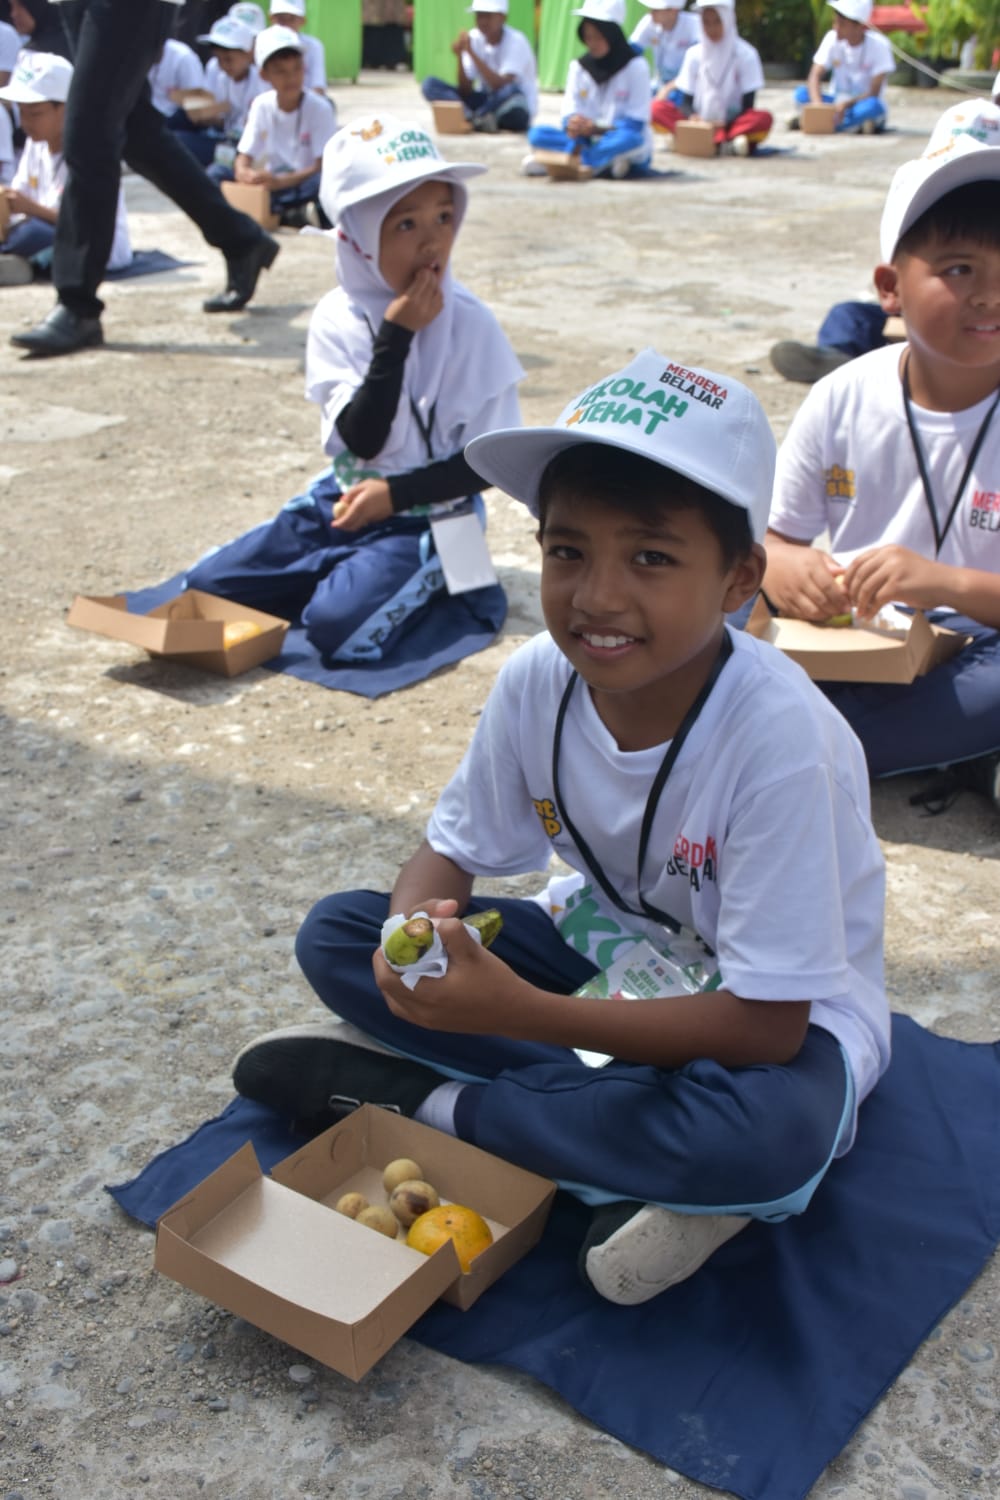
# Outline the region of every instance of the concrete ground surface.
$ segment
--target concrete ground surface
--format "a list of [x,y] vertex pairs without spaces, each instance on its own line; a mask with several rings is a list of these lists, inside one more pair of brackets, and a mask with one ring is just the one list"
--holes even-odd
[[[542,1387],[507,1371],[459,1365],[404,1338],[359,1386],[152,1273],[152,1236],[123,1216],[104,1191],[220,1109],[231,1096],[230,1058],[252,1034],[319,1014],[291,953],[296,928],[315,897],[340,886],[386,887],[418,839],[437,790],[459,759],[500,662],[540,625],[533,527],[521,506],[490,492],[491,546],[511,603],[506,629],[489,649],[431,680],[374,703],[259,670],[231,681],[148,660],[129,647],[67,629],[63,615],[76,592],[102,594],[154,582],[273,512],[321,467],[316,411],[302,399],[302,360],[309,312],[332,279],[329,242],[282,232],[282,253],[250,309],[230,319],[203,316],[200,300],[221,283],[222,264],[187,221],[141,179],[126,181],[135,246],[167,250],[190,264],[174,273],[108,285],[104,349],[53,362],[22,360],[5,339],[51,306],[44,286],[0,292],[0,486],[4,500],[2,898],[5,940],[0,1021],[0,1496],[244,1500],[450,1500],[694,1496],[709,1492],[595,1429]],[[500,137],[442,138],[444,154],[489,162],[455,249],[456,274],[493,306],[527,369],[522,408],[528,424],[552,418],[571,394],[645,345],[747,381],[761,398],[780,437],[804,392],[775,375],[766,354],[776,338],[811,338],[831,301],[868,294],[881,204],[893,168],[919,151],[948,96],[941,90],[892,91],[892,131],[872,140],[786,133],[791,85],[770,86],[762,101],[776,113],[775,152],[756,160],[687,161],[658,150],[653,181],[552,184],[519,176],[523,141]],[[908,805],[917,777],[875,786],[874,813],[888,862],[887,961],[891,1003],[942,1034],[988,1041],[1000,1032],[996,912],[1000,817],[970,793],[936,819]],[[1000,1490],[998,1265],[995,1257],[819,1481],[814,1500],[992,1500]],[[368,74],[333,91],[345,121],[372,108],[430,121],[409,75]],[[535,877],[504,883],[506,892],[534,890]]]

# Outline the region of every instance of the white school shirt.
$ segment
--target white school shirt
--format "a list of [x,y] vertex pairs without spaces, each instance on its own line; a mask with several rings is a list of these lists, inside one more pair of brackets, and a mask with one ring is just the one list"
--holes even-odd
[[676,25],[669,31],[659,25],[652,14],[648,13],[640,19],[630,36],[629,41],[645,50],[652,50],[655,74],[659,83],[670,82],[675,78],[688,48],[702,40],[702,29],[699,15],[691,11],[678,11]]
[[0,72],[12,73],[22,46],[21,39],[15,29],[9,23],[0,21]]
[[[732,69],[726,83],[726,104],[727,118],[734,118],[742,109],[742,100],[747,93],[755,93],[764,86],[763,69],[758,51],[741,37],[737,37]],[[678,90],[692,97],[694,113],[699,116],[702,96],[699,81],[699,67],[705,43],[701,42],[689,48],[686,52],[674,84]]]
[[9,185],[14,169],[13,123],[5,107],[0,102],[0,184]]
[[[881,33],[868,29],[859,45],[851,46],[845,41],[838,39],[835,31],[831,29],[822,39],[813,57],[813,63],[832,73],[831,84],[836,99],[860,97],[867,94],[875,77],[893,73],[895,66],[892,51],[886,39]],[[885,79],[877,97],[885,103]]]
[[208,61],[205,71],[206,87],[218,101],[227,104],[226,115],[218,122],[212,122],[234,139],[241,134],[245,126],[251,104],[254,98],[268,90],[268,85],[260,76],[255,65],[251,65],[247,75],[241,80],[233,80],[221,70],[217,59],[213,57]]
[[[778,533],[808,543],[829,527],[832,554],[844,561],[875,546],[896,543],[932,559],[935,555],[934,533],[906,419],[899,370],[901,347],[893,344],[853,360],[811,387],[779,450],[769,525]],[[958,509],[938,556],[941,563],[1000,574],[1000,409],[992,419]],[[959,412],[934,412],[912,406],[934,494],[940,528],[944,526],[976,436],[992,398]]]
[[165,42],[161,59],[149,70],[148,77],[153,105],[164,115],[172,115],[178,106],[169,98],[170,91],[176,89],[199,89],[205,87],[205,72],[202,62],[190,47],[176,39],[170,38]]
[[[53,154],[46,143],[28,139],[25,144],[20,160],[15,171],[11,186],[47,208],[58,209],[65,185],[66,169],[62,153]],[[106,269],[116,270],[129,264],[133,259],[123,190],[119,187],[113,242]],[[17,214],[11,216],[11,224],[22,222],[29,216]]]
[[[537,68],[534,52],[528,39],[522,32],[505,24],[498,45],[490,44],[478,27],[470,31],[470,44],[473,51],[488,67],[501,76],[512,75],[516,81],[527,102],[529,113],[533,118],[538,105]],[[462,53],[462,67],[466,76],[475,87],[486,88],[485,81],[468,54]]]
[[304,79],[304,87],[308,90],[318,90],[325,95],[328,80],[325,47],[320,39],[300,32],[297,37],[302,46],[305,72]]
[[238,151],[272,172],[297,172],[314,165],[322,155],[324,146],[337,129],[336,112],[330,100],[304,89],[299,106],[293,111],[280,110],[274,89],[252,99],[246,125],[238,143]]
[[[811,1002],[811,1021],[834,1035],[844,1047],[861,1101],[889,1063],[890,1035],[882,956],[884,864],[869,815],[869,780],[863,751],[852,731],[800,668],[772,647],[741,632],[730,632],[734,648],[678,756],[656,809],[643,875],[642,896],[714,949],[724,986],[745,999]],[[519,648],[501,669],[465,757],[437,803],[425,834],[431,847],[473,875],[507,876],[545,869],[553,852],[579,874],[552,880],[541,899],[567,944],[603,969],[638,935],[662,942],[665,931],[657,922],[622,913],[602,891],[564,827],[552,780],[553,728],[571,667],[544,632]],[[601,720],[584,684],[578,680],[566,714],[558,769],[566,810],[618,894],[633,908],[637,905],[637,850],[649,791],[667,747],[623,753]]]

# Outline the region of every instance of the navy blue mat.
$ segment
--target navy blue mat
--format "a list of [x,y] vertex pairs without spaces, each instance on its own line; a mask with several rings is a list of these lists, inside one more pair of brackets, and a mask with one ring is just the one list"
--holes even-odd
[[[906,1017],[895,1016],[893,1064],[862,1110],[858,1144],[827,1175],[805,1216],[776,1226],[754,1225],[723,1247],[691,1280],[643,1306],[623,1309],[604,1302],[579,1284],[574,1260],[589,1215],[575,1199],[560,1193],[541,1243],[465,1313],[439,1303],[412,1329],[412,1337],[457,1359],[512,1366],[551,1386],[588,1420],[693,1479],[749,1500],[801,1500],[951,1306],[962,1297],[1000,1239],[1000,1044],[968,1044],[934,1036]],[[273,1113],[239,1099],[183,1143],[156,1157],[134,1181],[108,1189],[125,1211],[148,1225],[246,1141],[252,1140],[265,1170],[302,1143]]]
[[105,280],[121,280],[183,268],[195,263],[184,260],[180,260],[159,249],[134,251],[132,261],[127,265],[113,271],[109,270],[105,273]]
[[[304,630],[293,623],[286,635],[282,653],[262,665],[271,671],[284,673],[334,689],[347,691],[373,699],[424,679],[435,672],[485,648],[493,641],[506,619],[507,601],[503,588],[497,585],[454,596],[436,595],[431,606],[414,620],[386,659],[356,665],[334,663],[323,657],[307,638]],[[183,590],[185,574],[181,573],[161,584],[125,595],[129,612],[145,613]]]

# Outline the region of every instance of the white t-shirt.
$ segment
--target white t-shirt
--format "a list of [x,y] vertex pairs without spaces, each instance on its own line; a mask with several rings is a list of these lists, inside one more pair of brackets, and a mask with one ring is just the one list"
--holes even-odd
[[702,40],[702,28],[699,14],[691,11],[678,11],[675,26],[669,31],[658,24],[652,14],[648,13],[638,22],[628,40],[644,50],[652,50],[655,74],[660,83],[670,82],[676,77],[687,49]]
[[178,40],[171,38],[165,42],[161,59],[149,71],[148,76],[153,104],[164,115],[172,115],[178,106],[169,97],[170,91],[176,89],[197,89],[205,87],[205,71],[200,59],[189,46]]
[[0,184],[8,184],[11,180],[14,169],[13,125],[9,114],[4,106],[0,103]]
[[[656,810],[644,872],[643,898],[698,935],[715,951],[724,986],[745,999],[812,1002],[811,1021],[837,1036],[848,1057],[861,1101],[887,1067],[890,1045],[882,962],[884,866],[869,814],[869,780],[863,752],[851,729],[800,669],[773,648],[740,632],[731,632],[734,649],[677,759]],[[502,667],[462,764],[443,792],[427,826],[429,845],[473,875],[505,876],[545,869],[554,851],[579,874],[571,883],[558,876],[543,899],[566,942],[603,969],[638,935],[663,941],[663,929],[654,922],[620,912],[592,879],[553,802],[553,727],[571,667],[546,633],[520,648]],[[643,813],[665,746],[623,753],[601,720],[584,685],[578,680],[566,715],[558,770],[567,811],[618,893],[633,907],[637,904],[636,860]]]
[[22,46],[21,39],[15,29],[9,23],[0,21],[0,72],[12,73]]
[[336,113],[330,100],[304,89],[298,108],[292,112],[279,109],[275,90],[270,90],[252,99],[246,124],[238,145],[238,150],[271,171],[297,172],[313,166],[322,155],[324,146],[337,129]]
[[[53,155],[46,143],[28,139],[25,144],[20,160],[15,171],[11,186],[45,207],[57,210],[65,187],[66,173],[65,162],[61,153]],[[106,269],[115,270],[130,264],[132,256],[124,194],[120,187],[118,197],[113,242]],[[17,214],[11,216],[11,224],[23,222],[28,216]]]
[[217,59],[213,57],[208,61],[205,71],[205,84],[216,100],[226,104],[228,110],[223,118],[211,123],[232,137],[237,138],[243,131],[253,99],[268,90],[268,86],[260,77],[256,66],[252,65],[244,79],[233,80],[221,70]]
[[[935,555],[934,533],[906,419],[899,371],[900,345],[891,345],[857,358],[815,384],[806,396],[779,451],[769,525],[781,534],[799,541],[811,541],[829,527],[832,553],[844,561],[877,545],[897,543],[932,559]],[[1000,573],[1000,410],[992,419],[961,501],[938,556],[947,565]],[[943,529],[976,436],[994,397],[953,414],[912,407],[933,490],[939,526]]]
[[[477,27],[470,32],[470,44],[474,53],[491,69],[501,76],[512,75],[516,80],[527,102],[530,115],[534,116],[538,103],[537,70],[534,52],[528,39],[523,33],[505,24],[499,44],[492,45]],[[486,88],[485,81],[467,54],[462,53],[463,72],[476,87]]]
[[[892,74],[896,66],[888,41],[881,33],[868,29],[859,45],[851,46],[845,41],[838,39],[835,31],[831,29],[823,37],[813,57],[813,63],[832,73],[831,83],[835,98],[857,98],[868,94],[873,80],[876,76]],[[877,97],[885,103],[885,80]]]
[[303,48],[303,54],[305,71],[304,86],[307,90],[318,90],[325,95],[327,84],[327,73],[325,47],[320,39],[301,32],[297,36]]
[[[764,86],[763,69],[758,51],[741,37],[737,37],[732,66],[726,85],[725,99],[727,118],[732,118],[741,111],[745,94],[755,93]],[[698,43],[687,50],[674,83],[678,90],[692,97],[694,114],[700,115],[702,106],[702,95],[699,79],[699,68],[705,43]]]
[[563,119],[574,114],[583,115],[602,127],[607,128],[625,118],[649,122],[651,105],[648,68],[643,58],[637,55],[623,68],[603,84],[598,85],[577,59],[570,61],[561,113]]

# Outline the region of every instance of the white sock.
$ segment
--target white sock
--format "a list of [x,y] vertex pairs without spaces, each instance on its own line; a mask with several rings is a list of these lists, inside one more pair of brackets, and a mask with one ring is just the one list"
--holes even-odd
[[417,1121],[451,1135],[455,1136],[454,1115],[457,1099],[464,1085],[456,1081],[448,1081],[434,1088],[415,1112],[414,1117]]

